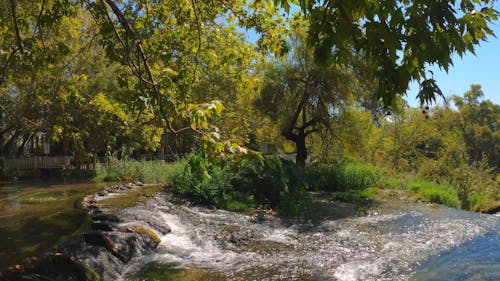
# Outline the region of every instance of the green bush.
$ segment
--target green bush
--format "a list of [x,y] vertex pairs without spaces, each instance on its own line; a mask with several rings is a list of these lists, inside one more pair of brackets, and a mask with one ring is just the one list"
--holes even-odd
[[100,182],[114,182],[118,181],[125,182],[133,182],[138,181],[150,183],[168,183],[177,174],[181,172],[186,164],[185,161],[179,161],[171,163],[167,163],[163,161],[147,161],[125,160],[119,160],[115,158],[109,158],[106,162],[98,166],[96,170],[96,175],[93,181]]
[[381,177],[377,183],[377,186],[381,188],[394,189],[404,189],[408,183],[407,183],[405,179],[398,178],[394,176],[391,176],[385,175]]
[[276,208],[283,216],[297,216],[303,212],[308,205],[309,196],[306,191],[307,187],[303,179],[302,169],[292,162],[278,158],[268,158],[261,161],[254,159],[238,159],[230,160],[224,163],[210,162],[203,153],[195,153],[191,157],[183,173],[177,175],[174,179],[174,183],[171,190],[177,195],[199,204],[210,205],[230,210],[240,211],[256,207],[263,208]]
[[486,197],[477,194],[473,194],[468,197],[469,209],[472,210],[477,210],[480,205],[484,204],[489,201]]
[[450,207],[459,208],[460,206],[460,201],[456,190],[452,187],[448,185],[444,184],[438,184],[434,182],[421,180],[418,180],[411,182],[407,185],[407,189],[411,191],[416,193],[418,197],[427,202],[434,203],[443,204]]
[[307,175],[307,181],[312,190],[337,191],[359,190],[372,187],[380,180],[379,172],[376,168],[365,164],[354,162],[348,162],[336,166],[330,165],[315,165],[308,167],[306,171]]
[[303,169],[291,161],[275,157],[277,158],[267,158],[262,162],[255,160],[243,162],[238,169],[238,174],[233,183],[236,189],[248,194],[252,194],[257,204],[262,207],[277,208],[283,216],[297,216],[305,211],[310,202],[310,196],[306,191],[308,187],[304,179]]

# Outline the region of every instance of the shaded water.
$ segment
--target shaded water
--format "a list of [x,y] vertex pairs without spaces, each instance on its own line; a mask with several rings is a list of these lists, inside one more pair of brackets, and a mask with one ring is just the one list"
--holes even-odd
[[[500,223],[499,217],[468,212],[441,207],[402,203],[392,203],[385,205],[382,209],[363,217],[352,217],[334,220],[325,220],[316,224],[284,222],[272,216],[262,215],[250,216],[222,211],[174,204],[167,199],[160,197],[138,206],[124,210],[120,214],[125,220],[124,225],[142,223],[154,229],[166,225],[171,226],[171,233],[164,235],[157,253],[136,260],[123,275],[123,280],[463,280],[475,275],[477,280],[500,280],[498,247]],[[463,273],[467,264],[474,264],[467,273]],[[447,273],[441,268],[451,268]],[[488,254],[494,250],[497,254]]]
[[80,231],[87,221],[87,213],[76,206],[85,195],[103,188],[103,185],[87,183],[71,184],[27,183],[2,183],[0,187],[0,269],[21,262],[23,258],[44,253]]

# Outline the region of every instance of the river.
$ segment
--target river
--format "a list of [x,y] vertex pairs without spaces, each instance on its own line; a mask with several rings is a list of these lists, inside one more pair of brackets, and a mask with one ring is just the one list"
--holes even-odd
[[[356,216],[343,211],[344,215],[322,213],[323,219],[301,222],[282,220],[266,213],[247,215],[174,203],[169,195],[161,193],[148,201],[116,211],[121,220],[120,226],[143,224],[160,234],[167,224],[172,232],[161,236],[160,247],[153,253],[133,260],[119,278],[124,281],[170,280],[361,280],[500,280],[500,217],[469,212],[433,205],[426,205],[397,200],[392,200],[371,211],[365,216]],[[68,199],[40,205],[36,198],[51,196],[26,196],[39,193],[39,187],[10,188],[2,187],[1,196],[0,231],[3,263],[10,255],[19,258],[29,253],[26,249],[35,249],[39,252],[80,231],[85,224],[85,218],[80,211],[73,208],[75,198],[102,187],[93,185],[72,185],[62,186],[52,185],[42,188],[43,192],[57,192]],[[332,202],[333,210],[341,210],[342,203]],[[68,192],[77,189],[78,193]]]
[[67,184],[43,182],[5,182],[0,184],[0,268],[19,263],[26,257],[40,255],[74,235],[82,231],[88,220],[86,212],[76,207],[78,203],[85,195],[103,188],[103,184],[82,183],[72,184]]
[[135,218],[126,223],[139,223],[153,217],[158,218],[148,223],[153,229],[157,223],[170,225],[172,232],[164,236],[157,253],[138,260],[130,266],[129,273],[124,273],[123,280],[429,280],[500,280],[500,217],[469,212],[433,205],[415,204],[397,200],[390,202],[362,217],[355,216],[332,220],[325,220],[315,223],[299,223],[287,222],[268,215],[258,215],[250,216],[217,210],[173,204],[169,199],[157,198],[146,204],[122,211],[122,216]]

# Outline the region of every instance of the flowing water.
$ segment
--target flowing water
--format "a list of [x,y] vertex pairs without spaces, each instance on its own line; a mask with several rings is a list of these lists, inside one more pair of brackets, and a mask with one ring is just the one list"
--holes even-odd
[[[152,199],[130,208],[129,200],[117,198],[112,194],[101,198],[104,206],[115,211],[118,205],[127,207],[118,211],[122,226],[142,224],[154,230],[161,238],[161,243],[156,252],[139,258],[130,263],[121,276],[122,281],[169,280],[188,281],[205,280],[431,280],[500,280],[500,217],[457,210],[438,206],[392,201],[360,217],[340,203],[324,203],[332,208],[318,208],[319,219],[303,222],[284,221],[265,213],[248,215],[185,205],[176,203],[166,194],[159,194]],[[0,266],[10,265],[27,256],[42,253],[71,236],[82,231],[88,219],[86,213],[73,206],[85,194],[99,190],[104,186],[89,184],[51,185],[0,186]],[[150,198],[128,192],[135,198]]]
[[79,233],[87,221],[87,213],[76,206],[83,196],[103,188],[103,185],[85,183],[73,184],[57,184],[38,182],[40,183],[6,183],[0,184],[0,269],[20,262],[26,257],[40,255],[74,235]]
[[125,218],[124,225],[141,223],[155,229],[169,225],[171,232],[161,237],[162,241],[157,252],[132,263],[123,275],[123,280],[321,280],[500,280],[500,217],[474,213],[437,206],[398,202],[392,202],[366,216],[360,217],[355,216],[332,220],[325,220],[313,223],[298,223],[286,222],[266,214],[247,215],[170,203],[170,199],[160,196],[144,204],[121,211],[120,216]]

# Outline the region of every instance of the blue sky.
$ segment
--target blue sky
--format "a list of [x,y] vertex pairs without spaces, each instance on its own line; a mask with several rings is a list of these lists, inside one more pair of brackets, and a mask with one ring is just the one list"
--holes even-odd
[[[453,59],[455,65],[451,67],[448,72],[442,71],[437,67],[429,68],[434,72],[434,77],[445,96],[457,95],[461,95],[469,89],[471,84],[480,84],[485,95],[485,99],[488,99],[500,105],[500,20],[493,24],[493,28],[497,38],[492,37],[486,42],[482,42],[481,45],[476,47],[476,56],[470,53],[461,58],[456,54]],[[413,106],[419,106],[418,102],[415,98],[418,91],[418,83],[411,83],[406,100]]]

